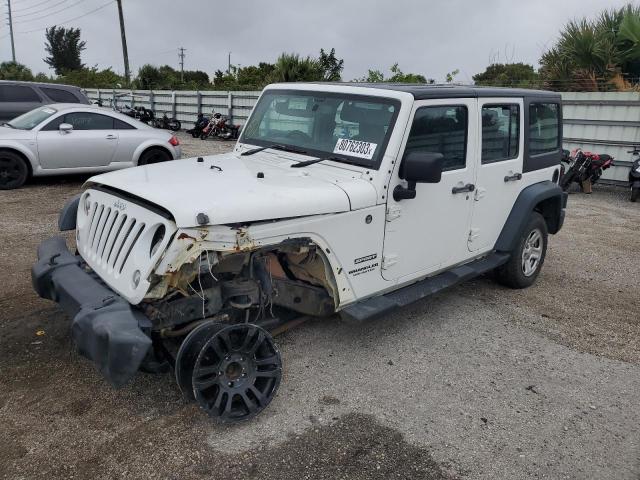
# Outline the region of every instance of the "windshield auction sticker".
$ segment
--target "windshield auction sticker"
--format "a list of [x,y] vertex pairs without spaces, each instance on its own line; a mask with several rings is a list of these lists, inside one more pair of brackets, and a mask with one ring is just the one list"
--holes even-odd
[[333,153],[346,155],[371,160],[377,147],[377,144],[368,142],[339,138],[335,147]]

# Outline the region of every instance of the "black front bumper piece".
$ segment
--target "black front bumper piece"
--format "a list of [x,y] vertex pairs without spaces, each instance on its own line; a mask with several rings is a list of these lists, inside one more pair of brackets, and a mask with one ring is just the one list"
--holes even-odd
[[53,237],[42,242],[38,248],[38,261],[32,268],[32,280],[34,289],[41,297],[55,301],[73,318],[72,327],[72,336],[81,354],[94,361],[99,371],[115,386],[122,386],[135,374],[151,345],[151,339],[142,331],[150,326],[149,320],[142,313],[132,309],[129,303],[102,283],[98,277],[83,268],[83,259],[70,253],[63,237]]

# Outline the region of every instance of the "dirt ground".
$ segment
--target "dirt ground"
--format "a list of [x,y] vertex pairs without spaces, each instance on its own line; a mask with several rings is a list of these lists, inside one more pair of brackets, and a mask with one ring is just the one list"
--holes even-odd
[[[639,247],[640,205],[628,203],[626,190],[596,186],[593,195],[571,194],[564,230],[551,239],[545,267],[536,285],[522,292],[505,289],[481,277],[362,327],[347,325],[334,318],[312,321],[277,338],[284,359],[284,381],[273,404],[257,418],[241,425],[223,426],[212,424],[196,406],[184,402],[171,376],[140,374],[124,388],[112,389],[85,359],[75,354],[69,338],[69,320],[54,303],[38,298],[31,288],[30,271],[38,243],[56,232],[57,216],[66,199],[79,191],[86,177],[40,179],[19,190],[0,194],[0,479],[66,478],[257,479],[340,479],[559,478],[640,479],[640,279]],[[184,139],[186,156],[230,150],[230,143]]]

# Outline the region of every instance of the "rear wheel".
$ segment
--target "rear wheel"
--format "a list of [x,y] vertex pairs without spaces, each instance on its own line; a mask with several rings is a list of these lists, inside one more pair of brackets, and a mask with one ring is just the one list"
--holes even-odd
[[168,123],[168,126],[171,131],[177,131],[181,129],[181,123],[179,120],[175,119],[171,119]]
[[29,175],[29,170],[24,159],[15,153],[6,151],[4,152],[0,152],[0,190],[16,189],[24,185]]
[[548,239],[548,232],[546,223],[542,215],[537,212],[533,212],[532,215],[507,263],[495,270],[494,275],[495,279],[502,284],[517,289],[525,288],[533,284],[539,275],[545,259]]
[[157,148],[152,148],[142,153],[138,162],[138,166],[164,162],[171,160],[171,156],[165,151]]
[[631,191],[630,201],[632,202],[636,202],[640,197],[640,188],[636,187],[637,188],[632,188]]

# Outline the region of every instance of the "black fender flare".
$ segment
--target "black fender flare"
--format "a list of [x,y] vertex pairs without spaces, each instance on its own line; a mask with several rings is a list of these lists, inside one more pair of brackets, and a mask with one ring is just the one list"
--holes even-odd
[[561,189],[557,184],[551,181],[544,181],[529,186],[523,189],[516,200],[495,245],[494,250],[500,252],[509,252],[513,251],[532,212],[537,211],[541,213],[545,219],[549,233],[554,234],[560,230],[563,224],[568,194]]
[[77,194],[68,200],[60,212],[58,220],[58,227],[60,231],[66,231],[75,230],[76,226],[77,212],[81,194]]

